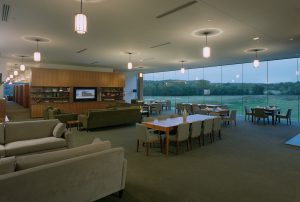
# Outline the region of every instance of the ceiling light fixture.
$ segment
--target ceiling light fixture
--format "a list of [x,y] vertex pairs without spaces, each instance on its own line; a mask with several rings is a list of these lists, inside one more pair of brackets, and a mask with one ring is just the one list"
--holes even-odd
[[253,50],[255,51],[255,58],[253,62],[253,67],[257,69],[258,67],[259,69],[260,61],[258,59],[258,55],[257,54],[258,50],[257,49]]
[[12,85],[12,81],[11,82],[10,80],[9,85]]
[[130,52],[128,52],[129,56],[129,61],[127,65],[128,70],[131,70],[133,67],[133,65],[131,61],[131,57],[132,53]]
[[86,15],[82,13],[82,0],[81,0],[80,9],[80,13],[76,14],[75,17],[75,32],[78,34],[85,34],[87,31],[87,19]]
[[186,61],[180,61],[181,63],[181,67],[180,71],[183,75],[185,72],[185,68],[183,67],[183,63]]
[[41,54],[38,50],[38,44],[40,40],[41,39],[36,39],[37,44],[37,48],[35,52],[34,53],[34,61],[36,62],[40,62],[41,60]]
[[23,63],[23,58],[26,56],[19,56],[22,58],[21,61],[20,69],[21,71],[25,71],[25,67],[26,68],[24,64]]
[[140,79],[141,78],[143,78],[143,73],[141,71],[139,74]]
[[209,33],[210,32],[205,32],[204,35],[205,33],[206,41],[206,45],[203,49],[203,57],[205,58],[209,58],[211,53],[210,47],[207,45],[207,37]]
[[10,79],[13,79],[13,74],[11,74],[9,75]]
[[14,76],[18,76],[18,71],[16,69],[14,72]]

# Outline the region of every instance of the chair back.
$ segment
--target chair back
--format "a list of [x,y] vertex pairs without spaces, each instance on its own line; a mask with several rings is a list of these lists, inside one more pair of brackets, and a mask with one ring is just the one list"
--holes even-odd
[[191,135],[190,135],[192,138],[200,136],[201,132],[202,122],[200,121],[195,121],[197,122],[193,122],[191,128]]
[[251,113],[249,108],[246,106],[244,108],[245,112],[246,113],[244,114]]
[[232,110],[230,113],[230,119],[232,120],[236,120],[236,116],[237,110]]
[[286,112],[286,117],[289,118],[291,118],[291,115],[292,109],[288,109],[287,114]]
[[177,129],[177,140],[180,141],[187,140],[189,136],[189,130],[190,124],[188,123],[183,123],[179,125]]
[[262,108],[255,108],[254,113],[255,117],[259,117],[257,118],[261,117],[260,118],[266,117],[265,112],[266,111]]
[[209,134],[212,132],[213,126],[213,119],[206,119],[208,120],[204,120],[203,123],[203,129],[202,131],[204,132],[202,132],[204,135]]
[[172,108],[171,107],[171,101],[169,100],[167,100],[166,103],[168,109]]
[[178,114],[181,114],[183,109],[183,104],[181,103],[177,103],[176,106],[176,108],[178,112]]
[[146,142],[148,138],[147,139],[148,133],[147,128],[144,124],[136,123],[136,131],[137,139],[143,141],[145,141]]
[[192,107],[193,114],[199,114],[200,112],[200,108],[197,104],[193,104]]
[[210,113],[206,110],[202,109],[199,111],[199,114],[204,115],[208,115]]
[[192,106],[188,104],[183,105],[183,108],[186,109],[187,113],[187,114],[191,114],[192,110]]
[[155,114],[160,114],[162,108],[162,104],[160,103],[154,103],[156,104],[152,104],[151,107],[151,111],[153,111],[157,113]]
[[221,127],[221,119],[222,121],[221,117],[217,117],[213,119],[213,131],[220,131]]

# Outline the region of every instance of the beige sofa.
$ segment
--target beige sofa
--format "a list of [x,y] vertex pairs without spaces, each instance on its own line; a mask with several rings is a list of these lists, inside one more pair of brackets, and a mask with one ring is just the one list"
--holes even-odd
[[25,156],[19,156],[15,158],[15,164],[12,160],[10,167],[6,165],[6,169],[10,169],[12,171],[6,170],[6,174],[3,174],[3,166],[1,169],[1,158],[0,161],[0,173],[2,170],[2,175],[0,175],[0,201],[21,202],[25,201],[62,202],[70,201],[74,202],[93,201],[117,192],[121,193],[125,187],[127,165],[127,161],[124,157],[124,152],[123,148],[111,148],[109,141],[102,141],[91,144],[69,149],[38,154],[34,154]]
[[67,130],[61,138],[56,137],[52,134],[55,127],[59,122],[59,120],[40,120],[36,121],[14,122],[0,123],[0,157],[14,156],[46,151],[50,150],[54,150],[66,148],[70,146],[70,134]]

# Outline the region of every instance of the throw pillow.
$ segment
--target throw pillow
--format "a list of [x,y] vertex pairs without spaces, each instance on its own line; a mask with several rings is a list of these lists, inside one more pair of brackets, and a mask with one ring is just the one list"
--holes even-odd
[[92,144],[100,142],[102,142],[102,140],[101,139],[97,137],[96,139],[95,137],[92,143]]
[[53,132],[53,136],[59,138],[61,138],[65,132],[66,130],[66,125],[63,123],[57,123],[57,124],[54,129]]
[[0,158],[0,175],[1,175],[13,172],[15,171],[16,161],[16,160],[15,156],[11,156],[13,157]]

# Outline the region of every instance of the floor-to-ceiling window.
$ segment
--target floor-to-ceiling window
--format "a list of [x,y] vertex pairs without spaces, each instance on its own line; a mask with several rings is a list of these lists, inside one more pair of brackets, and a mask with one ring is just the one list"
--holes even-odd
[[183,74],[180,70],[145,74],[144,79],[144,100],[151,99],[171,100],[174,107],[176,103],[195,103],[218,104],[226,105],[231,109],[237,109],[239,114],[243,114],[244,106],[252,107],[261,106],[277,106],[281,109],[281,113],[285,114],[288,108],[292,109],[292,117],[293,121],[299,121],[300,84],[299,81],[299,58],[293,58],[291,59],[268,61],[261,62],[259,68],[254,68],[252,63],[228,65],[213,67],[206,67],[186,70]]

